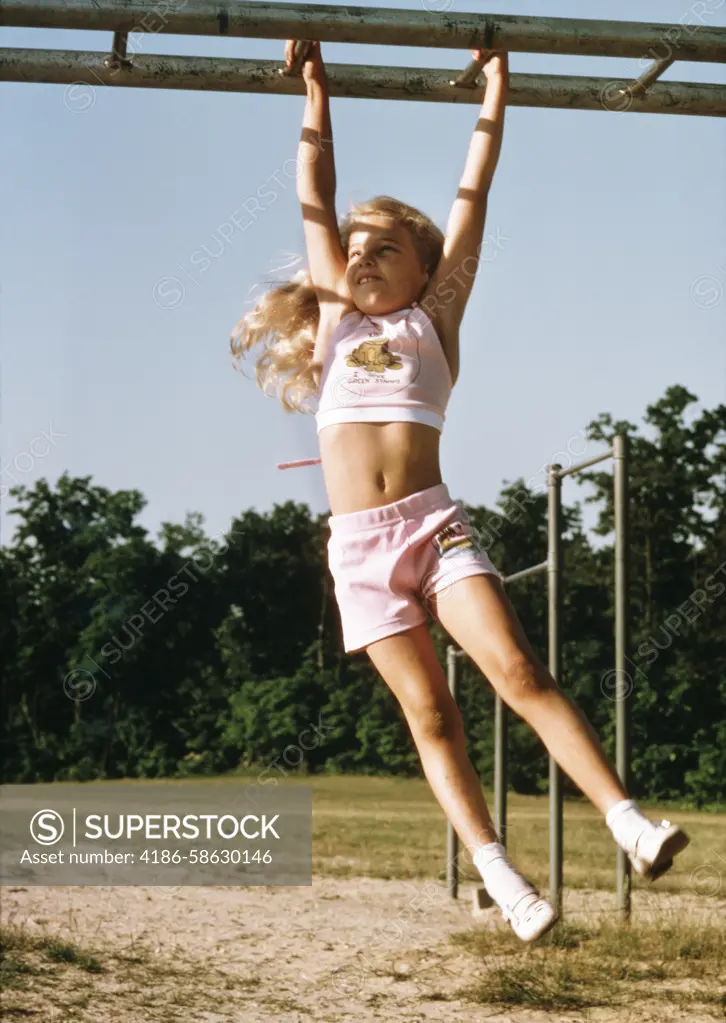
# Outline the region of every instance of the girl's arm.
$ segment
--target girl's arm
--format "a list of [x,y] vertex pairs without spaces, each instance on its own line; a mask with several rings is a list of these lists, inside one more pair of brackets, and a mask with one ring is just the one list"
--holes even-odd
[[[341,244],[335,207],[336,178],[327,80],[318,42],[313,42],[311,51],[301,70],[308,92],[298,153],[297,178],[297,194],[302,206],[304,232],[310,273],[320,305],[320,318],[312,364],[318,368],[323,363],[328,339],[341,317],[346,300],[345,274],[348,261]],[[292,63],[295,40],[289,40],[286,46],[286,63]]]
[[[509,81],[507,53],[494,53],[483,67],[487,82],[484,99],[470,145],[458,192],[449,215],[441,260],[420,302],[432,318],[437,317],[450,336],[456,336],[475,278],[486,216],[488,194],[500,154]],[[474,50],[472,55],[480,60],[485,54],[480,50]]]
[[[297,185],[298,196],[302,202],[322,199],[331,201],[335,198],[336,181],[327,79],[318,41],[310,43],[311,48],[302,68],[302,75],[307,89],[307,99],[303,120],[303,127],[298,152]],[[285,60],[288,67],[292,63],[294,52],[294,39],[286,42]]]

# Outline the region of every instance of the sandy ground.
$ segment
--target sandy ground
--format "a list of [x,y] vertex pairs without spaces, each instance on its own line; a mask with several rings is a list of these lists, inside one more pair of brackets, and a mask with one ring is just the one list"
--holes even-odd
[[[203,1023],[301,1023],[309,1021],[348,1023],[443,1021],[475,1023],[550,1023],[554,1020],[608,1023],[615,1020],[664,1023],[687,1019],[691,1023],[724,1018],[645,1001],[632,1010],[599,1008],[558,1013],[487,1007],[457,997],[457,991],[483,974],[488,964],[451,944],[447,935],[478,928],[505,927],[492,909],[476,920],[471,913],[472,884],[463,885],[455,902],[438,882],[365,879],[314,879],[313,887],[265,888],[38,887],[3,889],[2,922],[25,926],[28,931],[56,934],[96,952],[129,956],[101,975],[67,970],[72,979],[56,984],[50,1000],[12,990],[5,1006],[7,1020],[23,1018],[53,1023],[71,1019],[91,1023],[162,1023],[179,1020]],[[667,920],[684,913],[724,923],[725,902],[701,897],[635,891],[633,895],[634,914]],[[573,922],[582,914],[615,914],[615,895],[610,893],[566,891],[565,914]],[[146,968],[127,965],[141,948],[149,955]],[[174,964],[175,976],[164,973],[166,963]],[[531,954],[544,957],[548,950],[532,948]]]

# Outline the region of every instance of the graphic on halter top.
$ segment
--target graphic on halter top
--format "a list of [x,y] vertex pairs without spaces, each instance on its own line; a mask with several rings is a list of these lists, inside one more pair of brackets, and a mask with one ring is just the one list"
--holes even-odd
[[387,369],[396,370],[403,368],[401,357],[389,351],[388,344],[389,339],[380,337],[374,340],[366,340],[359,345],[346,357],[345,362],[348,367],[361,368],[374,373],[384,373]]

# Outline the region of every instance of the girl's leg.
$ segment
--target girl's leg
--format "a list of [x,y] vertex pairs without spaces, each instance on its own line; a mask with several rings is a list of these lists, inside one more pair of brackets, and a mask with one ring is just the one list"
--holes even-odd
[[605,817],[614,838],[627,853],[638,872],[653,880],[670,868],[674,857],[690,840],[680,828],[665,821],[658,825],[648,821],[627,795],[592,726],[566,693],[560,690],[549,672],[536,657],[499,579],[491,574],[480,574],[455,582],[431,598],[432,609],[451,636],[470,656],[507,704],[535,730],[554,759]]
[[371,660],[399,702],[407,721],[420,756],[425,775],[441,807],[464,844],[473,854],[480,844],[499,842],[484,796],[480,782],[467,754],[461,714],[451,695],[427,627],[420,626],[375,642],[366,648]]
[[545,933],[557,920],[551,907],[516,869],[506,855],[493,826],[479,780],[468,757],[460,711],[451,695],[427,627],[421,625],[375,642],[367,647],[368,655],[400,703],[418,750],[426,777],[445,814],[470,852],[489,894],[497,903],[519,937],[530,942]]
[[536,657],[499,579],[491,574],[482,574],[459,580],[432,598],[433,611],[457,644],[466,651],[505,702],[534,729],[558,764],[604,815],[627,795],[593,728],[567,694],[558,687],[548,670]]

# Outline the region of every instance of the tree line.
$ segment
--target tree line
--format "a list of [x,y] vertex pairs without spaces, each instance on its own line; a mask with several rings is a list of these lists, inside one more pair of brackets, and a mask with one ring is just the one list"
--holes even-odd
[[[312,516],[307,505],[287,502],[265,514],[244,510],[219,537],[206,537],[200,514],[188,514],[183,524],[163,523],[155,540],[135,521],[146,503],[139,490],[111,491],[65,473],[53,488],[44,480],[12,488],[18,525],[11,542],[0,550],[0,620],[2,707],[2,779],[5,783],[219,774],[241,768],[279,777],[298,771],[422,775],[419,760],[401,709],[365,654],[345,655],[326,557],[327,515]],[[699,808],[726,802],[726,405],[703,411],[687,389],[675,385],[646,410],[641,427],[603,414],[586,428],[587,440],[609,444],[617,431],[630,435],[630,648],[625,691],[631,706],[633,795],[637,798],[686,800]],[[586,713],[614,757],[613,543],[592,546],[582,526],[582,505],[564,507],[563,677],[559,681]],[[495,507],[465,505],[479,540],[504,575],[544,560],[547,540],[547,494],[520,478],[503,486]],[[491,784],[493,768],[493,691],[472,663],[459,659],[460,701],[471,758],[485,785]],[[547,751],[532,730],[512,714],[508,738],[510,787],[523,794],[547,791]],[[547,660],[547,607],[542,576],[511,583],[510,596],[538,656]],[[610,468],[580,473],[598,507],[597,536],[613,538],[612,478]],[[449,639],[437,621],[429,620],[442,666]],[[579,791],[566,779],[566,792]]]

